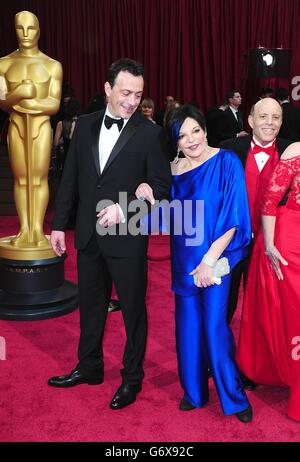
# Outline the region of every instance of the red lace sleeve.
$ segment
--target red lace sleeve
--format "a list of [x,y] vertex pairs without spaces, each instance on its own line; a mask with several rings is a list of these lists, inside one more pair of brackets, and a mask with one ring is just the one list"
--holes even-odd
[[275,216],[278,204],[283,197],[285,193],[291,185],[294,175],[293,169],[291,165],[291,159],[287,159],[285,160],[281,160],[276,167],[266,191],[264,195],[262,208],[261,213],[264,215]]

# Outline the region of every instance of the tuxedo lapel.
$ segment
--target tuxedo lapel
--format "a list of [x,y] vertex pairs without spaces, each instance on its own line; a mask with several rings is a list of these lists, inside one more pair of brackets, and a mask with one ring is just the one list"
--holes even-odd
[[104,115],[104,111],[101,111],[98,118],[94,121],[91,127],[92,152],[97,173],[100,177],[101,174],[99,156],[99,141],[100,131]]
[[229,106],[226,110],[227,113],[232,125],[239,128],[239,125],[236,117],[233,112],[230,108]]
[[250,136],[244,136],[239,139],[240,143],[240,159],[244,167],[245,168],[249,151],[251,146],[252,137]]
[[126,124],[119,137],[115,145],[112,150],[102,173],[103,176],[106,173],[113,161],[119,154],[121,150],[122,150],[129,140],[137,130],[138,126],[143,119],[141,115],[137,112],[135,112]]

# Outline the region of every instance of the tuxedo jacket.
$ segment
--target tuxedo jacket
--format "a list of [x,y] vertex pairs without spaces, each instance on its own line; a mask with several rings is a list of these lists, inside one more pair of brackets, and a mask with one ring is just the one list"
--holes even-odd
[[[230,139],[220,143],[220,147],[226,149],[233,151],[240,159],[245,170],[248,154],[251,147],[252,135],[247,135],[242,137]],[[292,142],[288,140],[280,138],[276,138],[276,143],[279,157],[279,159],[285,150]],[[285,205],[288,197],[288,190],[284,197],[280,202],[279,205]]]
[[219,109],[216,107],[210,107],[207,112],[206,118],[207,130],[207,138],[209,146],[218,147],[222,136],[221,136],[224,125],[223,120],[226,116],[223,110]]
[[[220,143],[220,147],[226,149],[230,150],[237,154],[240,159],[245,169],[248,153],[251,147],[252,135],[247,135],[242,137],[234,138],[226,140]],[[276,138],[276,143],[279,156],[280,158],[284,151],[292,142],[288,140],[280,138]]]
[[236,134],[242,131],[242,129],[239,125],[235,116],[230,108],[229,107],[224,111],[224,115],[221,120],[220,129],[220,141],[230,139],[236,136]]
[[300,109],[295,107],[289,102],[282,104],[283,117],[282,124],[279,134],[282,137],[288,139],[292,141],[300,141]]
[[[124,127],[108,159],[103,171],[100,171],[99,154],[99,140],[100,132],[105,110],[79,117],[71,142],[60,185],[57,195],[52,229],[65,231],[67,225],[69,214],[76,198],[78,198],[78,206],[75,231],[75,247],[80,250],[85,248],[96,229],[97,216],[96,208],[99,201],[109,200],[115,203],[119,203],[119,192],[126,192],[129,200],[136,200],[135,193],[136,189],[141,183],[146,182],[152,187],[155,200],[169,199],[171,186],[171,171],[167,153],[165,147],[162,129],[149,121],[137,111],[132,115]],[[128,233],[124,235],[118,235],[119,229],[117,224],[116,235],[108,235],[100,236],[97,232],[98,245],[104,255],[115,257],[123,257],[144,256],[147,251],[147,237],[140,235],[133,236]]]

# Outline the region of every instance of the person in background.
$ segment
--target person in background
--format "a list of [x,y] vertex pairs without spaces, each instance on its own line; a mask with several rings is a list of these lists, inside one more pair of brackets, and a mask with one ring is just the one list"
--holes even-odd
[[93,113],[100,110],[105,109],[107,103],[106,100],[106,96],[104,92],[103,91],[99,91],[101,92],[98,92],[92,97],[87,106],[85,113],[88,114]]
[[170,95],[164,97],[164,107],[156,113],[156,115],[155,120],[158,125],[163,126],[165,113],[166,108],[168,104],[169,103],[173,101],[174,101],[174,97]]
[[283,113],[283,120],[279,135],[280,136],[295,142],[300,140],[300,108],[296,107],[291,103],[288,90],[284,88],[278,88],[275,92],[275,97],[281,106]]
[[71,98],[75,97],[75,93],[74,90],[71,85],[69,81],[63,81],[62,86],[62,90],[60,102],[60,106],[58,112],[52,116],[51,117],[51,125],[53,132],[55,134],[57,123],[65,118],[65,108],[67,104],[70,99]]
[[237,137],[243,137],[249,134],[244,130],[243,125],[243,120],[242,115],[239,109],[242,102],[242,98],[240,92],[236,90],[229,90],[227,94],[226,98],[228,105],[224,112],[224,117],[222,117],[220,127],[220,141]]
[[80,113],[80,105],[78,101],[74,97],[70,97],[66,104],[64,113],[65,113],[64,119],[58,122],[56,128],[54,139],[54,145],[59,152],[61,156],[60,163],[60,170],[63,170],[67,154],[72,137],[78,117]]
[[273,96],[273,89],[269,87],[263,87],[265,88],[261,88],[260,92],[259,99],[268,98],[274,97]]
[[155,110],[154,102],[151,98],[147,97],[149,98],[144,98],[141,103],[141,110],[143,115],[149,120],[154,123],[156,123],[154,120],[154,108]]
[[225,110],[228,109],[228,104],[226,99],[223,99],[218,107],[214,106],[209,107],[207,111],[207,115],[206,119],[207,123],[207,134],[208,142],[210,146],[218,147],[221,139],[221,129],[224,124],[223,120],[225,116]]

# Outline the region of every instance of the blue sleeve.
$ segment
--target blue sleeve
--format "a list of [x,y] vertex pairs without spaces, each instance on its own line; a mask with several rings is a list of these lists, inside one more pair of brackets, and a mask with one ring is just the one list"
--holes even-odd
[[152,207],[149,213],[141,218],[140,224],[141,235],[162,234],[160,233],[166,234],[170,234],[170,227],[169,206],[169,202],[165,200],[160,202],[159,206]]
[[230,229],[235,227],[236,231],[231,241],[225,251],[225,253],[237,251],[247,247],[251,240],[251,229],[249,208],[246,187],[244,170],[240,160],[234,153],[228,151],[224,154],[222,180],[223,197],[218,218],[214,230],[213,237],[213,241],[217,240]]

